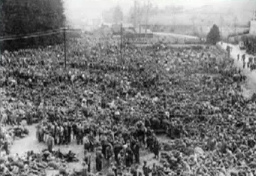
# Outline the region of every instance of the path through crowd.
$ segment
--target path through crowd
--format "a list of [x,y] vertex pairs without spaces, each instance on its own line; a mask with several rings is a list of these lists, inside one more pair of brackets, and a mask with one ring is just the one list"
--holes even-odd
[[[243,62],[241,58],[241,57],[244,53],[246,57],[245,58],[246,64],[248,61],[250,56],[251,57],[256,57],[256,56],[251,55],[247,54],[245,50],[241,50],[239,47],[239,45],[235,45],[226,43],[218,43],[218,45],[222,47],[225,51],[228,45],[229,46],[232,48],[231,51],[231,56],[234,60],[235,61],[235,65],[243,71],[244,75],[248,76],[247,77],[247,79],[246,83],[243,88],[244,92],[244,96],[247,98],[250,98],[255,92],[256,94],[256,70],[252,71],[248,68],[243,68]],[[237,57],[239,53],[240,57],[239,61],[237,58]]]
[[[10,151],[12,156],[18,154],[20,157],[28,151],[32,151],[40,153],[43,149],[46,149],[46,145],[42,143],[39,143],[36,138],[36,125],[31,125],[33,126],[26,126],[26,127],[29,131],[29,135],[24,138],[20,139],[15,139]],[[54,146],[54,150],[56,150],[60,149],[60,151],[66,153],[70,150],[75,153],[80,162],[77,163],[68,163],[67,165],[68,171],[79,170],[83,169],[82,168],[83,153],[83,149],[82,145],[77,145],[74,140],[72,143],[68,145]],[[160,164],[159,160],[154,159],[154,154],[149,152],[145,150],[142,150],[141,153],[140,165],[138,170],[142,172],[142,167],[143,161],[147,161],[147,163],[151,168],[154,162],[156,165],[160,165]],[[172,143],[172,140],[166,136],[164,135],[160,135],[162,136],[158,136],[158,140],[162,143]],[[47,176],[51,176],[57,174],[59,170],[46,170]],[[95,174],[95,153],[91,153],[92,155],[92,164],[93,168],[92,169]],[[228,169],[230,170],[226,170],[226,175],[229,176],[231,172],[235,173],[239,172],[237,170],[233,169]],[[108,171],[108,168],[104,168],[103,172],[105,175]]]
[[[14,155],[19,154],[17,155],[22,156],[28,151],[33,151],[39,154],[42,150],[47,148],[46,144],[40,143],[38,141],[36,137],[36,124],[30,126],[26,126],[25,122],[22,122],[29,131],[29,135],[21,139],[17,138],[14,141],[12,146],[11,147],[10,151],[11,155]],[[82,166],[82,162],[84,155],[83,145],[78,145],[77,146],[76,141],[73,140],[71,144],[67,145],[54,146],[54,150],[56,150],[60,149],[60,151],[64,153],[68,153],[69,151],[70,150],[76,154],[76,156],[79,160],[79,162],[69,163],[67,165],[68,171],[79,170],[81,170]],[[152,166],[153,164],[154,163],[159,164],[159,160],[154,159],[154,154],[149,152],[145,150],[141,150],[141,165],[142,163],[143,165],[143,161],[147,161],[148,165]],[[95,171],[95,152],[91,153],[92,157],[92,166],[93,166],[92,170]],[[57,173],[59,171],[55,170],[47,170],[47,175],[51,176],[52,175]],[[162,141],[166,141],[168,140],[166,136],[161,136],[158,138]],[[107,168],[103,169],[103,173],[107,173]],[[142,165],[138,169],[141,170]]]
[[[21,139],[15,139],[12,146],[10,151],[12,155],[19,154],[17,155],[22,156],[28,151],[33,151],[36,153],[41,153],[42,150],[47,148],[47,146],[45,144],[41,143],[39,143],[36,137],[36,125],[31,125],[33,126],[26,126],[26,127],[29,131],[29,135]],[[60,149],[62,153],[63,152],[66,153],[70,150],[75,153],[79,161],[82,161],[83,156],[83,149],[81,145],[76,145],[74,141],[73,143],[69,145],[55,146],[54,149],[56,150]],[[77,170],[81,169],[82,165],[82,162],[80,162],[78,163],[69,163],[67,164],[68,170],[79,169]],[[53,173],[57,171],[55,171],[46,171],[49,173]]]

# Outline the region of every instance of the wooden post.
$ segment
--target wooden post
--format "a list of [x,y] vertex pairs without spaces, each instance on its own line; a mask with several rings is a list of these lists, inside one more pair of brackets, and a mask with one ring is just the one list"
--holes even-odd
[[64,27],[64,33],[63,31],[64,39],[64,50],[65,64],[65,70],[66,68],[66,27]]

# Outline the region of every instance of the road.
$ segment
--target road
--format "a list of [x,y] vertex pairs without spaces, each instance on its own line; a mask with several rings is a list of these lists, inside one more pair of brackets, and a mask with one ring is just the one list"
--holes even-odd
[[[250,71],[250,69],[246,67],[247,68],[243,68],[243,62],[241,58],[241,57],[244,53],[246,56],[246,57],[245,61],[248,62],[250,56],[251,57],[256,57],[256,56],[251,55],[247,54],[245,50],[241,50],[238,45],[234,45],[225,43],[222,44],[218,43],[219,46],[226,50],[227,45],[228,46],[232,47],[231,53],[230,53],[232,58],[234,59],[235,63],[236,66],[242,70],[242,71],[247,77],[246,83],[243,88],[244,92],[244,96],[247,98],[250,98],[255,92],[256,94],[256,70],[252,71]],[[240,57],[239,61],[237,60],[237,56],[239,53]]]
[[199,40],[199,38],[195,36],[185,35],[181,34],[171,33],[157,32],[153,32],[154,35],[163,36],[168,36],[180,38],[192,39]]

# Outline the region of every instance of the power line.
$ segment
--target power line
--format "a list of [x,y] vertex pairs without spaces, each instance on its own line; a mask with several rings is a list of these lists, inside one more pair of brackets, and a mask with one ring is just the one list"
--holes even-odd
[[50,32],[52,33],[48,33],[37,35],[32,35],[20,37],[15,37],[4,39],[0,39],[0,41],[8,41],[12,40],[25,39],[38,37],[42,36],[46,36],[56,34],[61,32]]
[[[36,13],[34,14],[40,17],[41,16],[48,16],[52,15],[59,14],[59,12],[51,12],[47,13]],[[20,15],[24,16],[28,16],[32,14],[21,12],[15,12],[12,14],[18,14],[20,17]],[[35,12],[34,10],[33,12]]]
[[[46,36],[56,34],[63,32],[64,32],[64,28],[60,28],[58,29],[45,31],[43,32],[39,32],[31,33],[24,35],[18,35],[4,36],[0,37],[0,42],[5,41],[16,40],[21,39],[36,38],[34,37]],[[70,32],[68,33],[75,32],[74,30],[70,29],[65,29],[65,32]]]
[[0,37],[0,42],[5,41],[16,40],[21,39],[36,38],[34,37],[46,36],[56,34],[63,33],[64,37],[64,48],[65,64],[65,69],[66,67],[66,59],[67,61],[66,56],[67,58],[66,53],[66,32],[76,32],[76,30],[74,29],[69,29],[65,27],[63,28],[62,28],[51,30],[46,31],[42,32],[37,32],[24,35],[8,36],[4,36]]
[[46,31],[48,32],[42,32],[32,33],[25,35],[8,36],[6,37],[0,37],[0,41],[4,41],[15,40],[22,39],[33,38],[43,36],[51,35],[54,34],[62,32],[60,31]]
[[26,35],[34,35],[39,34],[39,35],[43,33],[54,32],[56,32],[56,30],[60,30],[62,28],[57,28],[59,29],[55,29],[44,31],[35,32],[26,34],[16,35],[9,35],[1,36],[0,39],[8,38],[17,37],[22,37]]

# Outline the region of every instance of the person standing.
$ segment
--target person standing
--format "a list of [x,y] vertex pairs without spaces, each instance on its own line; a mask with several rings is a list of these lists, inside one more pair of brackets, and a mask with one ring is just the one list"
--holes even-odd
[[36,133],[39,144],[41,142],[43,142],[43,132],[44,134],[43,129],[40,125],[37,127],[37,129]]
[[106,157],[106,149],[108,145],[107,139],[105,135],[102,135],[101,138],[102,154],[104,155],[105,159]]
[[153,163],[152,171],[151,175],[153,176],[157,176],[157,168],[155,163]]
[[110,165],[110,161],[112,156],[113,156],[113,148],[111,144],[109,143],[106,148],[106,153],[105,158],[107,163],[106,164],[108,167]]
[[115,173],[113,169],[111,168],[110,167],[107,175],[108,176],[115,176]]
[[31,125],[32,123],[32,114],[31,113],[27,113],[27,119],[26,117],[27,123],[27,125]]
[[57,144],[57,126],[55,121],[53,124],[53,131],[54,143]]
[[130,172],[132,176],[137,176],[138,174],[138,166],[134,166],[132,167]]
[[83,137],[83,129],[81,124],[79,124],[77,131],[77,143],[78,145],[82,145],[83,141],[82,143]]
[[80,132],[81,134],[80,130],[81,130],[80,124],[77,124],[76,131],[76,137],[77,145],[79,145],[80,141]]
[[81,176],[88,176],[88,166],[84,161],[83,164],[83,168],[81,172]]
[[59,145],[60,145],[60,127],[57,123],[56,126],[56,135],[55,136],[56,140],[56,144]]
[[68,130],[68,143],[71,143],[71,135],[72,127],[70,122],[68,122],[68,128],[67,126]]
[[90,174],[91,168],[91,156],[87,151],[86,149],[84,152],[84,161],[87,165],[88,167],[88,171]]
[[243,62],[245,62],[246,56],[245,58],[245,54],[243,54],[242,57]]
[[47,140],[47,144],[49,152],[53,153],[52,152],[53,147],[54,145],[54,138],[50,135],[48,135]]
[[77,138],[77,124],[73,122],[72,126],[73,138],[73,139]]
[[64,143],[64,129],[63,125],[60,125],[60,144],[63,145]]
[[157,140],[156,138],[153,145],[153,153],[155,154],[155,158],[158,159],[159,157],[160,145],[158,141]]
[[100,172],[102,170],[103,164],[103,158],[104,158],[102,153],[99,149],[96,153],[96,168],[97,172]]
[[147,145],[147,150],[148,148],[151,152],[153,149],[153,143],[154,139],[152,134],[148,136],[146,141]]
[[69,143],[69,139],[68,126],[66,122],[64,125],[64,144],[68,145]]
[[140,146],[138,141],[136,141],[135,145],[133,147],[133,152],[135,157],[135,161],[138,165],[140,162]]
[[128,144],[126,149],[125,152],[125,163],[126,167],[130,167],[132,165],[133,161],[133,153],[131,149],[129,144]]
[[150,172],[151,172],[148,166],[147,167],[147,163],[148,162],[144,161],[144,165],[143,165],[142,169],[144,176],[149,176]]
[[118,166],[120,163],[118,156],[123,147],[119,142],[120,141],[116,141],[114,145],[114,154],[115,160]]
[[[88,136],[90,147],[90,151],[93,152],[94,150],[94,140],[95,142],[94,136],[92,131],[90,131]],[[84,135],[84,134],[83,133],[83,135]]]
[[7,140],[4,140],[3,145],[3,149],[6,153],[8,156],[10,154],[9,145]]

